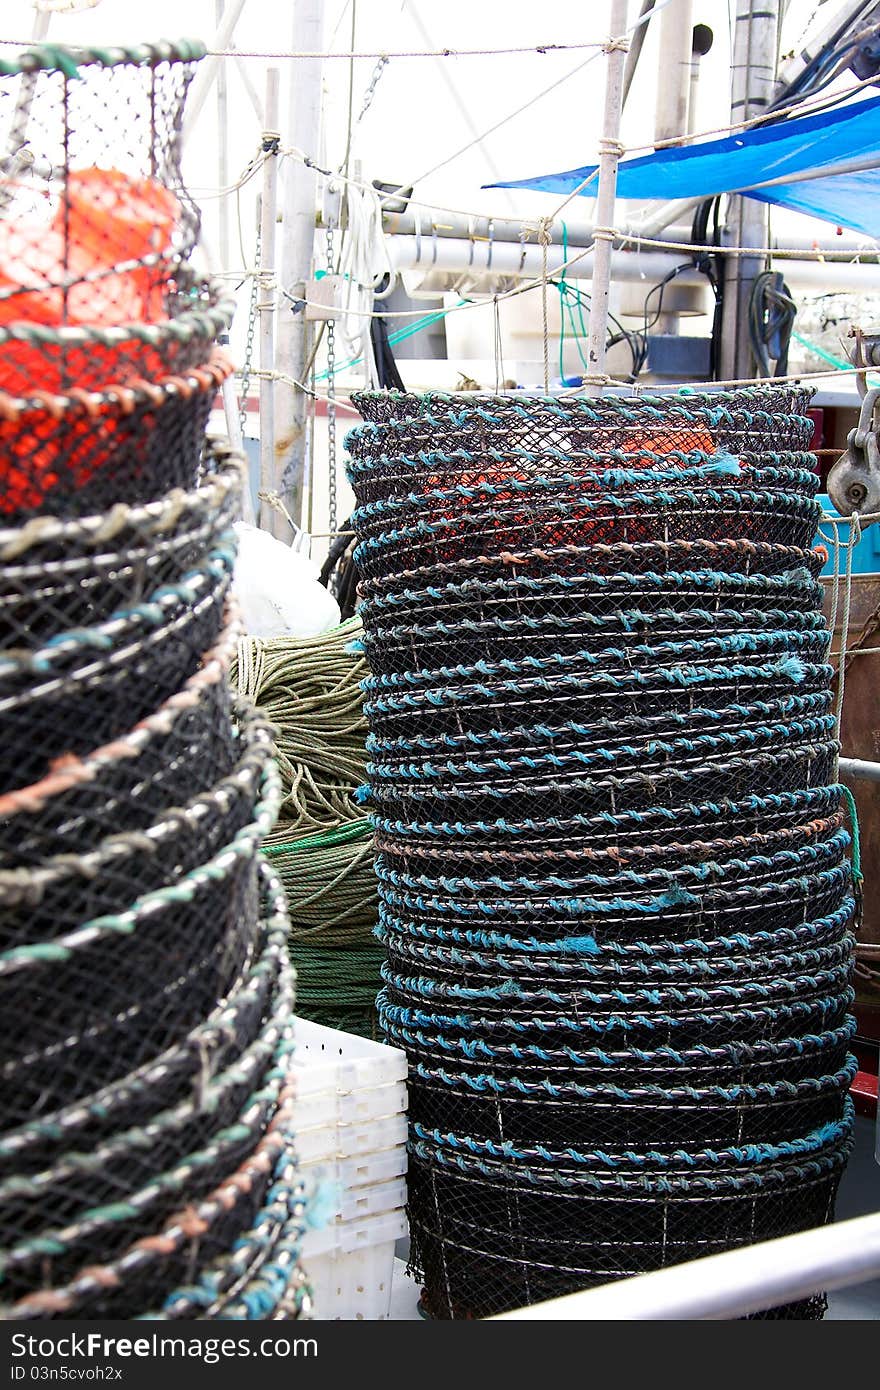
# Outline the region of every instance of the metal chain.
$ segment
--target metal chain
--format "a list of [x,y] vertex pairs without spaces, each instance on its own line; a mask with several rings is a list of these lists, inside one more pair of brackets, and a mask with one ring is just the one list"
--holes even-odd
[[244,441],[247,421],[247,401],[253,364],[260,273],[261,269],[261,238],[259,228],[257,232],[255,254],[255,266],[252,282],[244,360],[241,373],[240,408],[239,418],[242,439]]
[[[331,534],[337,530],[337,503],[336,400],[335,325],[334,319],[330,318],[326,324],[327,354],[327,394],[328,468],[329,487],[328,502],[328,529]],[[334,273],[334,235],[333,228],[328,226],[326,233],[326,249],[328,274]]]
[[355,122],[355,128],[360,124],[370,107],[372,103],[378,83],[385,68],[389,62],[389,58],[382,56],[378,61],[375,67],[365,94],[360,111]]

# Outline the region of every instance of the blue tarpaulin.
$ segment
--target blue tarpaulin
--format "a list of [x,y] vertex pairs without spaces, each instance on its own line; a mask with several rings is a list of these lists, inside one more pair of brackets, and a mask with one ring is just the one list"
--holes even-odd
[[[692,199],[737,192],[860,231],[871,237],[880,237],[880,96],[830,110],[744,131],[717,140],[666,149],[619,163],[617,197],[639,201]],[[563,195],[569,194],[595,171],[595,165],[486,187],[523,188]],[[584,196],[596,196],[596,180],[584,190]]]

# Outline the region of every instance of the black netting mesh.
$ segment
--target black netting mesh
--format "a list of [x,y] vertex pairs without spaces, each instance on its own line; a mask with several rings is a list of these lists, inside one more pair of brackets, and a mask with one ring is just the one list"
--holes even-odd
[[[476,1317],[827,1221],[850,1142],[852,889],[836,761],[838,747],[818,575],[825,555],[809,549],[818,517],[807,392],[766,386],[733,393],[597,400],[385,394],[355,397],[367,422],[349,435],[367,680],[369,804],[377,837],[384,1034],[410,1057],[412,1265],[425,1281],[424,1310],[432,1317]],[[765,1316],[820,1318],[825,1300],[817,1296]]]
[[[5,153],[0,165],[0,320],[4,326],[24,321],[49,327],[102,328],[163,320],[169,276],[195,246],[199,220],[196,208],[182,184],[180,167],[183,108],[194,65],[204,52],[202,45],[184,42],[145,45],[125,50],[39,48],[5,58],[0,66],[0,125]],[[56,379],[37,342],[24,340],[4,354],[5,362],[19,372],[41,376],[41,389],[56,391],[83,384],[75,377]],[[95,342],[104,380],[118,380],[118,345]]]
[[31,394],[27,399],[0,396],[0,445],[4,458],[0,496],[0,515],[13,519],[59,510],[69,515],[96,511],[118,501],[148,501],[175,487],[192,488],[197,481],[206,426],[216,393],[232,366],[218,349],[205,367],[193,368],[184,376],[162,377],[88,394],[73,387],[66,395]]
[[298,1264],[305,1206],[290,1135],[293,983],[284,892],[259,855],[281,799],[270,725],[230,692],[228,671],[241,630],[231,592],[243,459],[225,441],[205,440],[206,423],[231,366],[214,344],[231,322],[232,302],[186,265],[198,234],[198,214],[179,176],[183,104],[201,44],[166,42],[123,49],[38,47],[0,64],[0,367],[0,1156],[0,1319],[301,1316],[312,1298]]
[[[211,357],[215,339],[229,328],[235,304],[218,284],[194,275],[186,266],[180,266],[163,288],[159,309],[163,317],[154,322],[114,323],[106,327],[64,325],[63,333],[41,322],[7,320],[8,310],[0,324],[0,390],[12,397],[25,398],[36,388],[58,393],[66,389],[99,390],[110,380],[117,386],[126,386],[141,380],[184,374],[205,366]],[[15,308],[15,298],[8,307]]]
[[170,587],[180,586],[226,536],[238,516],[241,473],[237,460],[218,453],[198,488],[182,495],[177,492],[139,507],[120,504],[110,512],[66,520],[44,516],[0,529],[0,651],[31,652],[74,629],[91,628],[129,614],[137,620],[137,610]]

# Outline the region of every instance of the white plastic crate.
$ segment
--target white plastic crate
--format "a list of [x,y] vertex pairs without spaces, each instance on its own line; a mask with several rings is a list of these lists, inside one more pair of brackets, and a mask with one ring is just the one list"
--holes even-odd
[[329,1217],[331,1201],[336,1208],[328,1224],[356,1221],[364,1217],[392,1212],[404,1206],[406,1201],[406,1184],[403,1174],[387,1181],[350,1189],[329,1185],[324,1178],[313,1183],[310,1176],[311,1170],[305,1168],[302,1172],[305,1181],[307,1202],[318,1202]]
[[300,1097],[327,1090],[343,1094],[407,1080],[407,1064],[405,1055],[398,1049],[305,1020],[295,1019],[295,1047],[292,1064]]
[[[365,1152],[346,1157],[338,1156],[320,1156],[310,1160],[300,1162],[300,1170],[307,1181],[333,1184],[346,1191],[369,1185],[382,1184],[404,1175],[407,1169],[406,1138],[406,1122],[404,1116],[394,1117],[396,1122],[393,1130],[383,1131],[376,1126],[370,1127],[371,1131],[389,1134],[390,1142]],[[379,1125],[385,1126],[386,1121],[380,1121]]]
[[366,1159],[377,1152],[405,1145],[407,1138],[407,1119],[404,1111],[357,1125],[353,1124],[339,1126],[327,1125],[305,1130],[298,1129],[294,1110],[294,1126],[297,1150],[301,1165],[318,1161],[362,1157]]
[[293,1120],[301,1168],[308,1192],[326,1223],[307,1232],[303,1244],[303,1265],[314,1289],[317,1318],[383,1320],[389,1318],[395,1242],[408,1231],[404,1209],[406,1197],[406,1058],[399,1050],[297,1019],[292,1072],[296,1095]]
[[[364,1088],[351,1092],[336,1092],[329,1090],[303,1094],[298,1092],[295,1102],[295,1124],[298,1131],[352,1125],[387,1116],[405,1112],[407,1101],[405,1082],[399,1081],[390,1084]],[[297,1074],[294,1084],[299,1084]]]
[[302,1256],[304,1268],[314,1291],[315,1315],[318,1320],[388,1320],[390,1311],[394,1266],[394,1243],[407,1232],[406,1214],[400,1209],[308,1232],[304,1240]]

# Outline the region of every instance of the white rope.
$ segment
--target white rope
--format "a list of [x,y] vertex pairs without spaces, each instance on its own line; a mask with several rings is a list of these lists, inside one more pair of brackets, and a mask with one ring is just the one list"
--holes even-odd
[[861,520],[855,512],[850,519],[850,532],[847,547],[847,557],[844,592],[844,602],[838,670],[838,686],[836,706],[836,739],[840,743],[846,671],[846,653],[848,645],[851,607],[853,552],[861,537]]

